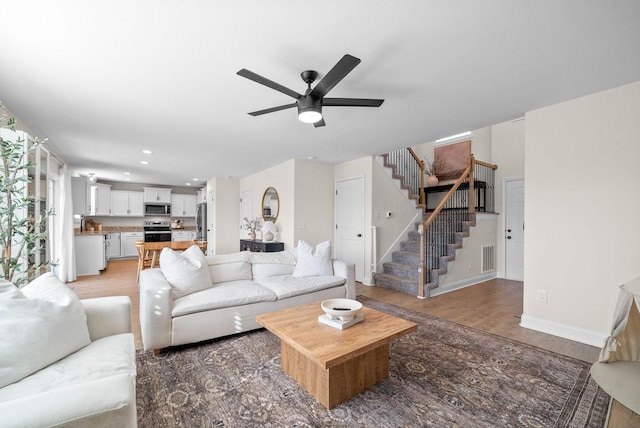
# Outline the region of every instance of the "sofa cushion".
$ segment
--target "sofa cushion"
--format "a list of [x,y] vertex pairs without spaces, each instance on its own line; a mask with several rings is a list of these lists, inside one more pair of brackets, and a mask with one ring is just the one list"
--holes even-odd
[[126,333],[102,338],[44,369],[8,386],[0,390],[0,413],[5,422],[11,421],[16,423],[7,426],[56,426],[80,421],[89,416],[104,413],[111,410],[123,408],[135,401],[135,347],[132,333]]
[[331,245],[329,240],[321,243],[316,246],[315,253],[313,246],[305,241],[300,240],[297,249],[297,263],[292,275],[295,277],[305,277],[323,275],[333,275],[333,269],[331,257]]
[[215,284],[223,282],[242,280],[252,280],[251,266],[249,253],[245,251],[221,255],[209,256],[206,258],[212,283]]
[[327,275],[306,277],[295,277],[288,275],[283,276],[275,276],[256,279],[255,281],[275,294],[279,300],[295,296],[314,292],[325,289],[331,288],[345,284],[345,278],[331,275]]
[[196,244],[181,253],[165,247],[160,254],[160,268],[167,281],[171,286],[173,298],[177,298],[211,287],[211,279],[206,258],[201,250]]
[[296,260],[293,254],[289,251],[282,251],[280,252],[259,253],[261,252],[250,253],[250,258],[252,266],[252,274],[254,279],[280,275],[290,275],[293,271],[296,264]]
[[243,280],[216,284],[211,288],[194,293],[175,300],[173,303],[172,316],[176,317],[198,312],[261,302],[276,301],[276,294],[258,284],[253,281]]
[[91,343],[85,314],[82,305],[74,292],[51,273],[45,273],[20,290],[5,280],[0,285],[2,289],[0,300],[0,388],[20,380],[75,352]]

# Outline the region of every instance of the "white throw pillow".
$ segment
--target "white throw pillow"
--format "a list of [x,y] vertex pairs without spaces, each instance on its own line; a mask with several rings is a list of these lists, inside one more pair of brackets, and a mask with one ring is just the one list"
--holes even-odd
[[206,259],[202,251],[196,244],[181,253],[165,247],[160,254],[160,268],[164,276],[171,286],[174,298],[177,298],[212,287],[211,279]]
[[302,277],[326,275],[333,275],[333,269],[331,257],[331,245],[329,240],[321,243],[316,246],[315,252],[313,252],[313,246],[305,241],[300,240],[297,249],[297,263],[292,275],[294,277]]
[[20,290],[7,281],[0,281],[0,388],[20,380],[36,372],[90,344],[90,340],[86,316],[82,305],[76,295],[52,273],[45,273]]

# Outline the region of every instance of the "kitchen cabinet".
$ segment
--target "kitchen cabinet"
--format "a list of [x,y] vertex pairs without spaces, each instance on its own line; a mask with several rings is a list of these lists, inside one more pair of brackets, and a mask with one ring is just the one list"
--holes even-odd
[[144,193],[144,203],[164,203],[171,204],[171,195],[172,189],[170,188],[143,187]]
[[196,195],[186,194],[171,194],[171,206],[172,204],[171,212],[173,217],[196,217]]
[[137,257],[137,250],[135,244],[136,241],[144,241],[144,231],[138,232],[121,232],[121,257]]
[[260,240],[246,240],[242,239],[240,242],[240,251],[263,252],[275,252],[284,251],[284,242],[270,241],[268,242]]
[[104,234],[94,234],[92,235],[83,235],[75,236],[76,268],[76,273],[78,276],[91,275],[97,275],[107,267],[105,236]]
[[143,200],[143,192],[133,191],[111,190],[111,215],[116,216],[144,217]]
[[80,177],[72,177],[72,188],[73,210],[73,214],[87,215],[91,215],[91,183],[86,178]]
[[173,230],[172,233],[172,241],[188,241],[195,240],[195,231],[179,231]]
[[91,215],[100,216],[111,216],[111,185],[104,184],[100,183],[96,183],[91,185]]
[[205,187],[197,191],[196,200],[196,204],[202,203],[206,203],[207,202],[206,197],[207,199],[207,188]]
[[106,235],[106,243],[107,259],[120,258],[122,253],[121,242],[121,236],[120,232],[111,232]]

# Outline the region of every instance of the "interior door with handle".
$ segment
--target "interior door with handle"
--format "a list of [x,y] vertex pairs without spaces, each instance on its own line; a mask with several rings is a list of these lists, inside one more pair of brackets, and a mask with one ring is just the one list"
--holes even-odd
[[335,234],[336,240],[335,253],[335,257],[355,264],[356,270],[356,281],[362,282],[365,275],[365,238],[363,237],[364,225],[364,178],[353,178],[355,179],[336,181],[335,209]]
[[505,278],[520,281],[524,281],[524,200],[525,190],[524,179],[505,181],[505,274]]

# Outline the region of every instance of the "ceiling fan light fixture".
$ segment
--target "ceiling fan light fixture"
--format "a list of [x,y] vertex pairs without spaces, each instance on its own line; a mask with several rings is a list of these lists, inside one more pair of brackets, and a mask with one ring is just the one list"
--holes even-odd
[[311,124],[319,121],[323,119],[321,111],[322,109],[321,99],[310,96],[306,96],[297,100],[298,110],[298,119],[302,122]]
[[311,124],[319,121],[322,119],[322,115],[320,112],[312,110],[307,110],[305,111],[301,111],[298,115],[298,119],[302,122]]

